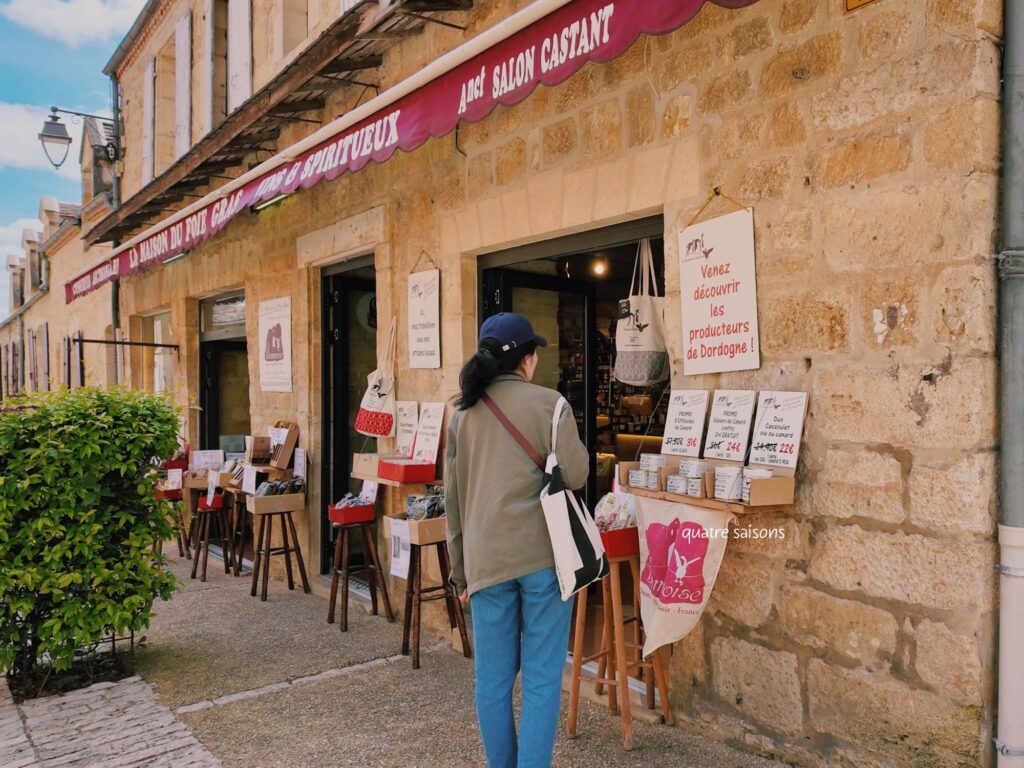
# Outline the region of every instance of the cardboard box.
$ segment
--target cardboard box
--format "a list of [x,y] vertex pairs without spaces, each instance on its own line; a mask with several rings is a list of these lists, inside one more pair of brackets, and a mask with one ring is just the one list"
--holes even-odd
[[184,473],[182,483],[183,489],[202,489],[204,490],[208,488],[208,473],[205,471],[199,471],[191,470]]
[[[419,521],[409,520],[410,544],[424,546],[446,541],[446,518],[443,516]],[[386,530],[385,535],[391,537],[390,522],[395,516],[384,516]]]
[[606,531],[601,531],[601,538],[605,548],[605,552],[608,557],[625,557],[639,554],[639,532],[636,526]]
[[299,426],[293,422],[285,421],[278,421],[272,427],[276,429],[287,429],[287,435],[283,443],[274,448],[269,464],[274,467],[281,469],[287,469],[291,462],[293,452],[297,444],[299,433]]
[[378,463],[377,470],[377,477],[381,479],[401,483],[433,483],[436,478],[436,464],[401,458],[381,458]]
[[[795,503],[795,482],[794,471],[790,469],[774,467],[763,467],[759,465],[750,465],[755,469],[768,469],[775,473],[774,477],[762,479],[756,479],[751,482],[751,487],[749,501],[745,504],[739,500],[726,502],[745,507],[780,506],[791,505]],[[705,476],[705,491],[708,498],[714,498],[714,470],[717,465],[739,466],[739,463],[720,460],[708,460],[708,471]]]
[[342,525],[349,525],[375,521],[376,517],[376,504],[366,504],[364,505],[355,505],[344,507],[339,507],[332,505],[328,505],[328,517],[330,522]]
[[367,479],[377,477],[379,454],[375,453],[353,453],[352,474],[360,478]]
[[245,447],[244,462],[248,464],[263,464],[269,461],[271,453],[270,438],[265,436],[250,435],[245,437]]
[[256,514],[263,514],[290,511],[300,511],[305,509],[305,494],[282,494],[271,496],[246,496],[246,506],[249,512]]

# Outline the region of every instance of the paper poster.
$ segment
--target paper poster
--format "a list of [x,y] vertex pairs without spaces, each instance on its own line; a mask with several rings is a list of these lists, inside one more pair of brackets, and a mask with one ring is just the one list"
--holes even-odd
[[417,461],[436,463],[443,423],[445,403],[423,403],[420,414],[412,458]]
[[244,494],[255,495],[257,487],[257,471],[255,467],[247,465],[244,469],[241,487]]
[[416,432],[419,418],[419,405],[417,401],[396,401],[397,420],[395,452],[405,457],[411,457],[416,436]]
[[368,480],[363,480],[359,496],[371,503],[376,503],[379,485],[377,482]]
[[215,472],[210,472],[208,475],[208,481],[206,499],[207,506],[212,506],[216,492],[217,485],[219,478],[219,473]]
[[169,469],[167,472],[167,476],[165,485],[165,489],[170,490],[178,490],[182,489],[183,473],[183,469]]
[[717,390],[713,397],[707,437],[705,445],[704,457],[709,458],[744,462],[750,435],[756,393],[751,391]]
[[807,402],[807,392],[762,391],[759,396],[749,464],[796,469]]
[[436,269],[411,274],[408,279],[408,328],[410,368],[436,369],[441,367],[440,344],[440,272]]
[[684,362],[684,375],[693,375],[760,368],[755,269],[753,210],[747,209],[698,223],[681,231],[679,237],[680,280]]
[[670,398],[662,448],[662,453],[696,458],[700,456],[709,396],[708,390],[672,390]]
[[307,457],[305,449],[297,447],[294,450],[294,456],[293,469],[295,477],[306,478],[306,473]]
[[191,451],[189,455],[189,469],[195,471],[202,471],[214,469],[219,470],[225,461],[224,452],[220,450],[203,450],[201,451]]
[[408,576],[410,561],[410,541],[408,520],[395,518],[390,518],[391,547],[390,574],[405,580]]
[[270,392],[292,392],[291,351],[291,300],[288,296],[266,301],[259,302],[258,329],[261,391]]

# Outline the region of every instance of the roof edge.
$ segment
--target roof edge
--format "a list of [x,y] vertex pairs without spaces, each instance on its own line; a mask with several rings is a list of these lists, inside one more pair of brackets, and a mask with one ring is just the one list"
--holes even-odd
[[146,4],[140,12],[132,26],[119,44],[111,58],[103,69],[103,73],[108,76],[114,75],[120,65],[124,60],[132,46],[143,30],[150,18],[160,5],[161,0],[147,0]]

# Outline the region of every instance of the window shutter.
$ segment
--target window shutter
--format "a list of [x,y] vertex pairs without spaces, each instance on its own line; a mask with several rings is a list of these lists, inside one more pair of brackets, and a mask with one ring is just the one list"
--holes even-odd
[[84,352],[81,332],[79,331],[73,335],[72,351],[73,355],[72,362],[72,386],[75,388],[81,387],[85,384],[84,367]]
[[51,387],[50,376],[50,353],[48,329],[48,323],[43,323],[40,330],[41,341],[42,347],[41,351],[42,377],[41,381],[42,387],[45,391],[50,391]]
[[150,58],[147,63],[144,78],[142,119],[143,117],[142,136],[142,184],[146,185],[153,180],[154,169],[155,111],[154,94],[156,58]]
[[199,118],[199,133],[200,137],[204,136],[213,129],[214,111],[214,73],[215,17],[214,0],[204,0],[203,52],[199,63],[200,73],[200,82],[202,91]]
[[6,345],[0,345],[0,401],[4,400],[7,396],[8,384],[8,353]]
[[63,386],[70,388],[71,384],[70,364],[71,362],[71,346],[70,337],[65,335],[62,340],[62,353],[61,357],[62,363],[62,382]]
[[34,330],[28,329],[26,334],[27,338],[26,347],[27,392],[35,392],[39,390],[36,362],[36,339]]
[[251,0],[229,0],[228,17],[228,113],[232,112],[250,97],[252,85],[252,46],[251,23]]
[[191,11],[187,11],[177,22],[175,34],[175,93],[174,100],[175,108],[174,153],[176,159],[187,153],[191,145],[191,91],[192,69]]

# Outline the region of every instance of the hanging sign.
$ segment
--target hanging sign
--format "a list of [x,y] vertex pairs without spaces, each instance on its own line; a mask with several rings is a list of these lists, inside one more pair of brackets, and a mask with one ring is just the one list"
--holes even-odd
[[407,458],[412,456],[416,435],[419,417],[419,405],[417,401],[396,401],[397,420],[395,453]]
[[709,394],[707,390],[672,390],[670,398],[662,447],[662,453],[696,458],[700,456],[704,432]]
[[749,441],[756,394],[752,391],[718,390],[714,393],[704,454],[705,458],[744,462]]
[[441,367],[440,340],[440,272],[436,269],[411,274],[408,279],[408,343],[411,369],[436,369]]
[[749,464],[796,469],[807,403],[807,392],[762,391],[759,395]]
[[[725,8],[741,8],[757,0],[573,0],[510,33],[506,38],[466,58],[430,80],[420,72],[321,129],[328,137],[303,152],[293,147],[264,163],[263,170],[241,186],[214,191],[203,200],[115,250],[109,257],[65,282],[67,303],[111,281],[171,260],[221,231],[231,219],[259,203],[361,170],[370,162],[383,163],[399,150],[411,153],[429,139],[449,135],[461,121],[477,123],[501,105],[510,107],[525,100],[539,85],[554,86],[568,79],[590,61],[607,62],[624,53],[642,33],[661,35],[685,25],[708,1]],[[458,53],[481,45],[478,40],[469,40],[446,57],[451,62],[461,61]],[[518,14],[506,20],[510,30]]]
[[445,404],[441,403],[423,403],[416,435],[412,460],[432,463],[436,463],[443,421]]
[[754,253],[753,210],[747,209],[702,222],[682,230],[679,235],[680,280],[684,359],[684,376],[760,368]]
[[291,351],[291,325],[290,296],[259,302],[258,330],[260,363],[260,380],[261,392],[292,392]]

